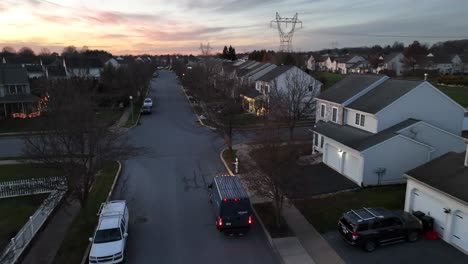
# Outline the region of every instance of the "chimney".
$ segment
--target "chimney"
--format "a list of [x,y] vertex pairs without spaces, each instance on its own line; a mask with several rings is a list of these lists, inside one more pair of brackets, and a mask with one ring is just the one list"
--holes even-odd
[[465,167],[468,167],[468,143],[467,141],[465,156],[465,162],[464,163]]
[[424,81],[426,81],[428,76],[428,73],[425,73],[424,76]]

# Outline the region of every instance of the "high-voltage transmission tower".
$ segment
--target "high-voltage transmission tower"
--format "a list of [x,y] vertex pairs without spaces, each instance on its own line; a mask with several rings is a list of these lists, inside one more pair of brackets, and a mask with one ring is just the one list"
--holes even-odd
[[[302,21],[298,20],[298,16],[297,12],[293,18],[282,18],[276,11],[276,19],[271,21],[270,26],[272,26],[274,22],[275,23],[276,23],[280,38],[280,46],[279,50],[285,52],[292,52],[293,49],[292,44],[292,40],[294,33],[296,29],[296,24],[300,24],[302,29]],[[289,23],[290,25],[291,23],[291,28],[289,31],[285,31],[282,26],[283,24],[285,29],[287,29]]]
[[210,43],[208,43],[205,45],[202,43],[200,43],[200,49],[201,51],[203,56],[209,56],[210,54],[210,50],[212,49],[210,45]]

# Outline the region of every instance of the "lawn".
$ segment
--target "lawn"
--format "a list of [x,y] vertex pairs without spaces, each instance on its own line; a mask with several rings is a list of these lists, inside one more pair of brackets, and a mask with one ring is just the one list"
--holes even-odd
[[468,87],[466,86],[461,86],[457,87],[437,85],[435,86],[455,101],[464,107],[468,107]]
[[34,213],[40,205],[49,194],[42,194],[40,195],[26,196],[20,197],[0,199],[0,211],[3,217],[0,217],[0,253],[9,242],[16,234]]
[[294,232],[290,229],[283,217],[280,218],[280,228],[277,227],[275,217],[273,203],[258,203],[253,205],[255,209],[269,233],[272,238],[280,238],[285,237],[294,236]]
[[340,193],[335,195],[321,198],[316,198],[293,201],[295,205],[307,219],[321,234],[332,230],[336,230],[336,225],[343,212],[349,211],[351,209],[358,209],[364,207],[383,207],[389,209],[403,209],[405,197],[406,185],[395,185],[395,186],[364,188],[356,191]]
[[25,132],[29,132],[36,131],[40,130],[40,124],[42,119],[41,117],[38,117],[34,118],[21,119],[17,118],[13,119],[0,120],[0,133],[6,133]]
[[60,171],[55,168],[45,167],[41,165],[35,164],[13,164],[9,165],[0,165],[0,181],[8,181],[24,179],[37,178],[49,177],[54,176],[60,176]]
[[128,128],[133,126],[134,125],[135,125],[138,120],[138,118],[140,114],[141,105],[139,104],[134,104],[133,107],[133,116],[130,114],[127,121],[124,126],[124,127]]
[[337,73],[323,72],[318,72],[314,77],[318,80],[323,83],[322,90],[323,91],[334,85],[336,83],[346,77],[346,75],[341,74]]
[[120,118],[122,115],[123,111],[121,110],[116,110],[104,109],[101,111],[96,113],[97,118],[100,122],[104,123],[105,126],[111,126],[115,124]]
[[53,263],[80,263],[89,242],[88,238],[92,236],[98,220],[97,213],[102,202],[105,202],[115,177],[115,175],[118,169],[118,162],[111,162],[105,166],[103,170],[99,174],[89,196],[88,202],[81,210],[69,230],[55,258]]

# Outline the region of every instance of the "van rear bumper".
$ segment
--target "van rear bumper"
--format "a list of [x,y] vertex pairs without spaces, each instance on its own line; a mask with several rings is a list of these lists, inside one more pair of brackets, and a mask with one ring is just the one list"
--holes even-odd
[[217,227],[218,230],[222,232],[247,232],[249,231],[251,227],[249,226],[237,226],[229,227],[223,226],[225,227]]

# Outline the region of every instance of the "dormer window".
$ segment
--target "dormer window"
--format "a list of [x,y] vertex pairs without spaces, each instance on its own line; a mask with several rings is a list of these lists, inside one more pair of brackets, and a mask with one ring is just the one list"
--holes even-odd
[[356,113],[355,123],[356,125],[364,127],[365,125],[365,115],[358,113]]
[[338,119],[338,108],[334,107],[332,107],[332,121],[336,123],[337,123]]
[[320,107],[320,116],[321,118],[325,118],[325,111],[326,107],[325,104],[321,104]]

